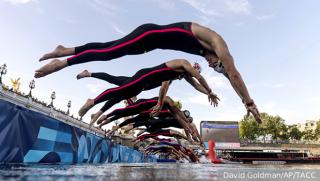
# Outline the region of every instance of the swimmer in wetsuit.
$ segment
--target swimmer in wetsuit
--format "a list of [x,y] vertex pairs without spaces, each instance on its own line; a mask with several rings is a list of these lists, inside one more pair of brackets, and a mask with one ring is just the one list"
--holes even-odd
[[104,43],[91,43],[77,47],[69,48],[59,45],[53,52],[43,55],[40,59],[40,61],[48,59],[74,55],[64,60],[55,59],[35,72],[35,77],[37,78],[42,77],[71,65],[93,61],[107,61],[127,55],[133,55],[140,54],[157,49],[168,49],[180,51],[201,56],[205,58],[210,66],[216,71],[225,75],[229,80],[232,86],[241,99],[245,106],[248,114],[252,113],[257,122],[261,123],[260,114],[253,100],[250,96],[246,86],[242,78],[235,65],[226,43],[221,36],[211,29],[192,22],[180,22],[167,25],[148,24],[144,24],[135,29],[133,32],[120,39]]
[[[138,114],[142,116],[150,117],[149,113],[152,111],[148,110],[155,106],[158,102],[158,97],[153,97],[155,98],[147,99],[140,99],[135,102],[134,103],[123,108],[116,109],[109,113],[109,114],[101,116],[97,123],[101,126],[102,126],[109,123],[113,121],[124,117],[131,116]],[[169,116],[175,114],[182,115],[180,112],[180,114],[173,110],[175,107],[177,111],[177,109],[175,105],[174,106],[174,101],[168,96],[166,96],[164,100],[164,108],[160,111],[164,114],[165,112]],[[172,110],[172,114],[170,112],[170,110]],[[185,119],[184,116],[183,119]]]
[[[143,113],[144,117],[149,117],[148,110],[156,105],[159,97],[149,99],[140,99],[133,103],[131,98],[126,101],[130,104],[124,108],[117,109],[106,115],[101,116],[98,122],[100,129],[102,126],[120,118],[137,114]],[[87,77],[91,77],[103,80],[116,85],[120,86],[124,84],[130,77],[122,76],[113,76],[106,73],[92,73],[86,70],[77,75],[77,79],[81,79]],[[177,107],[174,102],[170,97],[166,96],[163,101],[165,105],[170,110],[162,110],[168,113],[167,117],[168,116],[173,116],[182,125],[187,126],[182,122],[188,122],[184,114]],[[192,132],[190,133],[192,137],[198,137],[198,140],[202,140],[197,130],[192,127],[196,126],[191,125],[187,125]],[[193,66],[195,70],[197,70],[200,74],[201,70],[201,66],[196,62]],[[93,118],[97,117],[94,113],[92,116]],[[91,120],[90,125],[95,124]],[[201,86],[196,84],[195,84],[195,86]],[[188,130],[184,130],[188,133]]]
[[135,142],[137,140],[142,141],[149,138],[155,138],[159,136],[173,137],[177,139],[183,139],[187,140],[187,137],[181,133],[177,131],[169,129],[163,129],[150,133],[141,135],[136,138],[137,139],[132,141]]
[[[129,131],[136,128],[141,126],[145,126],[147,128],[146,132],[153,132],[162,128],[174,127],[177,128],[183,128],[183,126],[169,111],[165,109],[164,108],[158,116],[157,117],[159,118],[154,118],[150,117],[150,115],[143,112],[136,116],[132,118],[126,120],[117,126],[113,128],[111,132],[109,133],[111,134],[116,131],[116,130],[125,126],[128,125],[125,130]],[[200,135],[196,127],[192,122],[193,120],[191,116],[190,118],[190,112],[188,116],[187,113],[181,111],[183,114],[183,120],[188,123],[188,127],[190,128],[193,140],[198,142],[204,146]],[[106,124],[103,123],[105,122],[101,123],[99,127],[100,127]],[[188,130],[184,130],[186,131],[186,135],[188,136]],[[148,109],[154,105],[150,105]],[[166,99],[170,99],[169,97]],[[170,102],[169,105],[171,105]],[[189,136],[188,139],[189,141]]]
[[165,145],[172,147],[179,152],[181,153],[179,154],[187,155],[192,162],[199,162],[199,160],[198,158],[192,150],[183,146],[178,143],[171,142],[165,141],[155,141],[157,140],[153,141],[147,146],[146,145],[146,150],[148,150],[148,148],[155,148],[159,146],[161,147],[162,145],[166,146]]
[[[214,94],[203,77],[200,74],[197,70],[195,70],[189,62],[185,60],[173,60],[151,68],[143,69],[139,71],[133,76],[129,79],[121,86],[109,89],[108,89],[102,93],[94,99],[88,99],[86,103],[82,107],[79,112],[79,115],[82,116],[91,108],[97,104],[102,102],[107,101],[100,111],[97,112],[92,118],[92,122],[94,122],[107,110],[115,104],[122,100],[130,98],[139,94],[143,91],[152,89],[160,86],[169,85],[169,81],[183,77],[186,80],[199,91],[207,95],[208,95],[209,101],[215,106],[217,106],[219,98]],[[161,108],[163,105],[163,100],[165,96],[166,91],[161,91],[162,93],[159,97],[158,101],[157,108]],[[187,129],[187,126],[184,127]]]
[[[97,123],[100,127],[109,123],[113,121],[124,117],[131,116],[139,114],[140,119],[146,119],[150,118],[149,112],[150,113],[149,109],[150,109],[156,105],[158,101],[158,97],[153,97],[155,98],[147,99],[140,99],[131,105],[127,106],[123,108],[116,109],[109,113],[109,114],[101,116]],[[162,115],[163,114],[171,115],[170,111],[166,108],[168,106],[165,106],[161,111]],[[134,122],[135,121],[130,121],[130,123]],[[132,119],[135,120],[137,119]]]
[[170,145],[162,144],[158,144],[160,145],[154,145],[146,147],[144,153],[147,154],[151,154],[164,153],[170,155],[170,154],[174,154],[176,159],[179,160],[183,159],[184,158],[190,162],[198,162],[197,158],[195,157],[190,156],[185,153],[181,147],[174,146]]
[[[148,132],[153,132],[160,129],[172,127],[174,128],[178,128],[182,129],[183,128],[181,124],[173,117],[171,116],[166,116],[168,117],[164,117],[145,119],[137,119],[132,123],[125,122],[127,121],[127,120],[120,124],[119,127],[124,127],[122,126],[129,125],[123,130],[127,131],[131,131],[130,130],[143,126],[144,126],[148,129],[144,130]],[[200,135],[195,125],[192,121],[193,121],[192,118],[187,118],[190,128],[193,132],[192,137],[194,141],[198,142],[204,146]],[[136,118],[131,118],[134,119]]]
[[[120,86],[124,84],[130,77],[124,76],[115,76],[102,72],[100,72],[92,73],[87,70],[84,70],[84,71],[77,75],[76,77],[78,80],[86,77],[90,77],[95,78],[106,81],[109,83],[114,84],[118,86]],[[125,100],[128,105],[132,105],[134,102],[133,100],[137,98],[135,97],[133,97]]]

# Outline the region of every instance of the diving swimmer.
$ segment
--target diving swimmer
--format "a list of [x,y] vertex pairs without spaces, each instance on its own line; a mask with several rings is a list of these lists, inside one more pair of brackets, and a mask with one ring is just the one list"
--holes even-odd
[[210,67],[211,67],[216,71],[225,75],[228,79],[232,86],[243,102],[247,110],[247,114],[252,113],[257,122],[261,123],[260,113],[259,112],[256,105],[251,97],[243,80],[234,63],[233,58],[230,53],[227,45],[223,38],[217,33],[211,29],[193,22],[180,22],[166,25],[148,24],[143,24],[127,35],[120,39],[104,43],[89,43],[81,46],[68,48],[60,45],[53,51],[44,55],[40,58],[40,62],[47,59],[69,56],[69,58],[63,60],[55,59],[35,72],[35,77],[39,78],[62,69],[68,66],[76,64],[94,61],[107,61],[127,55],[131,55],[142,54],[157,49],[167,49],[180,51],[201,56],[206,59]]

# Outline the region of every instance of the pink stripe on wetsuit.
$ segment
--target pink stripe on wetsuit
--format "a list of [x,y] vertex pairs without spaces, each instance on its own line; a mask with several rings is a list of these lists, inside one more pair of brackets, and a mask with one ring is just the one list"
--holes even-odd
[[180,22],[167,25],[146,24],[142,25],[137,28],[132,32],[119,40],[115,40],[110,42],[102,43],[91,43],[81,46],[75,48],[75,55],[67,59],[68,65],[88,62],[93,61],[106,61],[121,57],[127,55],[131,55],[142,54],[146,52],[151,51],[155,49],[168,49],[182,51],[188,53],[204,56],[205,49],[194,36],[191,30],[192,22]]

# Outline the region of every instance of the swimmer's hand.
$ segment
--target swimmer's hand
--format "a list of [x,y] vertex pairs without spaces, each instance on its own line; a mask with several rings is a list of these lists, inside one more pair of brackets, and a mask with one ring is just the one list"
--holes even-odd
[[163,106],[164,105],[158,102],[156,106],[155,106],[150,109],[151,111],[150,116],[153,117],[158,116]]
[[208,94],[208,100],[211,105],[215,105],[213,106],[216,107],[218,106],[218,101],[220,101],[220,100],[217,95],[211,92]]
[[258,124],[261,124],[262,122],[260,114],[258,109],[257,108],[257,107],[253,101],[253,100],[250,102],[245,104],[247,110],[247,114],[246,117],[249,117],[250,113],[252,114]]
[[192,135],[192,137],[193,141],[198,142],[199,142],[198,137],[196,135]]

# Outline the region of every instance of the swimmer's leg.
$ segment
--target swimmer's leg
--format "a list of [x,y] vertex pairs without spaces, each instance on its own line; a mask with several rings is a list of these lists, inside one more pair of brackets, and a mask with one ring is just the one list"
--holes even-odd
[[46,60],[52,58],[56,58],[73,55],[77,54],[90,49],[99,49],[109,47],[117,41],[109,41],[111,42],[99,43],[90,43],[80,46],[76,47],[72,47],[68,48],[62,45],[59,45],[51,52],[45,54],[38,60],[41,61]]
[[64,60],[55,59],[53,60],[49,63],[39,69],[35,71],[35,75],[33,76],[36,78],[40,78],[52,73],[60,70],[68,66],[67,62],[68,61]]
[[51,52],[47,53],[42,56],[39,60],[40,61],[46,60],[52,58],[57,58],[65,56],[74,55],[75,53],[75,48],[67,48],[61,45],[59,45]]
[[94,61],[107,61],[121,57],[127,55],[135,55],[145,53],[146,51],[150,51],[157,48],[156,40],[161,36],[161,32],[152,30],[159,30],[164,27],[158,25],[152,24],[145,24],[140,26],[133,31],[129,34],[120,39],[115,41],[111,46],[107,46],[99,49],[88,49],[79,53],[77,53],[73,56],[68,58],[68,64],[71,65],[89,62]]

